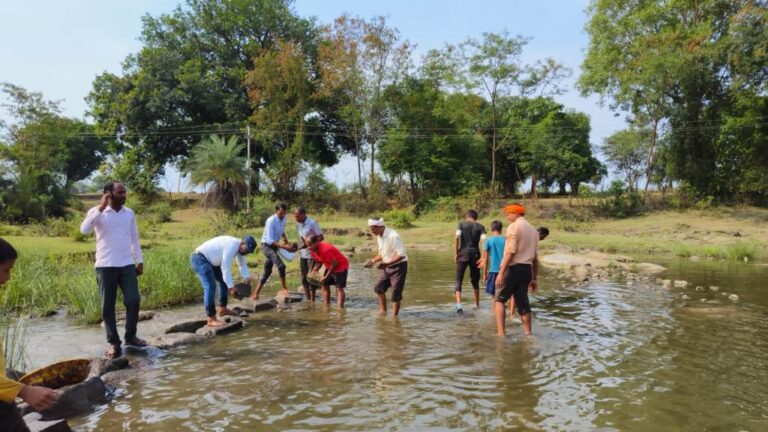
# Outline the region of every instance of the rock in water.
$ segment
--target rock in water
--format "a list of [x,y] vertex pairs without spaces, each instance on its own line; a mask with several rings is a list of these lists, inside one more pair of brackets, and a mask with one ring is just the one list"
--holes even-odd
[[72,432],[68,425],[67,421],[63,419],[61,420],[45,421],[41,420],[42,415],[33,412],[23,417],[24,420],[30,432]]
[[95,405],[106,403],[106,388],[104,382],[98,377],[93,377],[84,382],[70,386],[64,387],[60,390],[59,397],[51,408],[42,413],[42,420],[51,420],[64,419],[89,412]]
[[728,296],[729,300],[733,301],[735,302],[739,300],[739,296],[735,294],[732,294]]
[[252,313],[261,311],[270,310],[276,308],[278,303],[275,299],[253,301],[249,299],[244,299],[234,306],[233,310],[239,309],[248,313]]
[[688,286],[688,281],[682,280],[675,280],[674,283],[674,287],[677,288],[684,288]]
[[207,320],[203,319],[199,320],[192,320],[180,322],[172,325],[165,330],[165,334],[176,333],[195,333],[199,329],[207,325]]
[[241,329],[243,326],[243,322],[240,318],[228,317],[224,319],[225,325],[218,327],[214,327],[204,326],[195,332],[199,335],[212,336],[226,334]]
[[125,369],[130,367],[128,358],[124,357],[114,359],[96,358],[91,361],[89,377],[93,377],[95,376],[99,377],[105,374],[113,371]]
[[207,338],[205,336],[194,333],[177,332],[179,333],[171,333],[151,338],[147,341],[149,345],[162,349],[167,349],[177,347],[177,346],[195,344],[203,341]]
[[288,295],[280,293],[274,298],[280,303],[296,303],[300,302],[304,300],[304,294],[297,292],[291,292],[289,290]]
[[585,265],[581,265],[574,268],[573,272],[576,280],[578,282],[585,282],[589,280],[589,271],[587,267]]

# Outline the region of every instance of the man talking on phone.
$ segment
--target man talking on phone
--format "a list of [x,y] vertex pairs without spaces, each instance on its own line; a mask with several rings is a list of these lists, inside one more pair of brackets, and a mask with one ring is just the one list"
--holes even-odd
[[80,227],[80,231],[84,234],[96,233],[96,255],[95,272],[102,300],[102,315],[108,342],[111,346],[104,355],[109,358],[116,358],[122,355],[121,341],[117,330],[115,308],[118,286],[121,290],[126,311],[125,340],[127,345],[143,347],[148,344],[136,336],[140,304],[140,299],[137,276],[143,274],[143,259],[134,212],[130,208],[124,207],[127,195],[126,187],[120,182],[109,182],[103,188],[104,193],[98,206],[90,209]]

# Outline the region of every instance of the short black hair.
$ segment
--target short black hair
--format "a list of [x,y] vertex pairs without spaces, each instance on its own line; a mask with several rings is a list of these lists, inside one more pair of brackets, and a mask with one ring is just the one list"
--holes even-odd
[[501,232],[503,226],[501,222],[499,220],[495,220],[491,222],[490,226],[492,231],[497,232]]
[[473,220],[477,220],[478,216],[478,212],[477,211],[473,209],[469,209],[465,214],[465,216],[472,218]]
[[545,237],[549,235],[549,229],[546,227],[543,226],[536,229],[538,230],[539,234],[544,236]]
[[11,261],[15,261],[18,256],[16,249],[9,243],[5,239],[0,238],[0,264],[2,264]]
[[287,210],[288,208],[287,204],[283,202],[281,202],[277,204],[276,203],[275,210]]
[[313,245],[317,243],[321,237],[320,235],[313,235],[315,234],[308,236],[307,239],[309,242],[309,243],[313,244]]
[[296,213],[303,214],[303,215],[306,214],[306,210],[305,208],[300,206],[301,207],[297,207],[295,211]]
[[111,182],[106,183],[103,188],[103,192],[106,193],[110,192],[110,193],[114,191],[115,182],[113,181],[109,181]]

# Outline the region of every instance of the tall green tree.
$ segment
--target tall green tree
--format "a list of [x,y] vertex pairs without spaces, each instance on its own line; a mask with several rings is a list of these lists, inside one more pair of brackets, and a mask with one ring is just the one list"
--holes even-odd
[[4,214],[7,218],[19,221],[31,219],[39,220],[49,216],[64,216],[70,189],[74,183],[88,177],[104,160],[110,146],[109,140],[94,133],[93,126],[79,120],[61,116],[58,102],[46,101],[41,93],[33,92],[9,83],[1,83],[0,88],[10,102],[7,106],[8,119],[0,122],[0,154],[2,170],[0,174],[9,184],[5,195]]
[[616,132],[610,136],[606,138],[600,148],[602,153],[610,165],[614,168],[614,172],[623,176],[629,191],[637,191],[640,179],[645,173],[645,166],[649,149],[646,144],[647,138],[652,132],[646,129],[643,130],[630,128]]
[[[253,60],[267,50],[275,50],[279,41],[291,41],[302,44],[309,52],[315,43],[316,31],[313,21],[297,17],[290,0],[239,0],[221,1],[187,0],[185,5],[177,7],[172,13],[158,16],[144,16],[141,37],[144,46],[139,52],[126,58],[121,76],[105,72],[95,79],[88,101],[100,131],[114,136],[133,153],[121,167],[129,171],[134,160],[144,161],[142,168],[154,181],[161,174],[166,163],[179,161],[188,156],[192,147],[211,132],[226,134],[240,132],[253,113],[245,80],[247,72],[253,68]],[[262,152],[263,147],[254,144],[256,168],[261,169],[268,163],[270,154]]]
[[668,123],[668,154],[673,176],[692,185],[701,195],[716,194],[724,197],[717,184],[718,171],[723,166],[717,142],[718,133],[735,101],[742,94],[759,94],[766,89],[766,72],[764,66],[768,57],[768,6],[765,2],[749,0],[726,0],[659,2],[644,2],[605,0],[593,0],[588,10],[590,18],[587,28],[590,38],[589,49],[582,66],[583,72],[579,83],[583,93],[598,93],[617,109],[628,111],[637,127],[651,127],[646,176],[653,171],[654,147],[658,141],[658,126]]

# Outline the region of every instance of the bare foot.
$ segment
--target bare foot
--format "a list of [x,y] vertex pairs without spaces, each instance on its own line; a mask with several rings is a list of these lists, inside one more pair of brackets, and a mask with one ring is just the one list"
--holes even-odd
[[259,297],[258,295],[253,295],[248,297],[251,301],[258,301]]
[[217,319],[213,318],[208,318],[207,321],[207,326],[212,328],[224,326],[226,323]]

